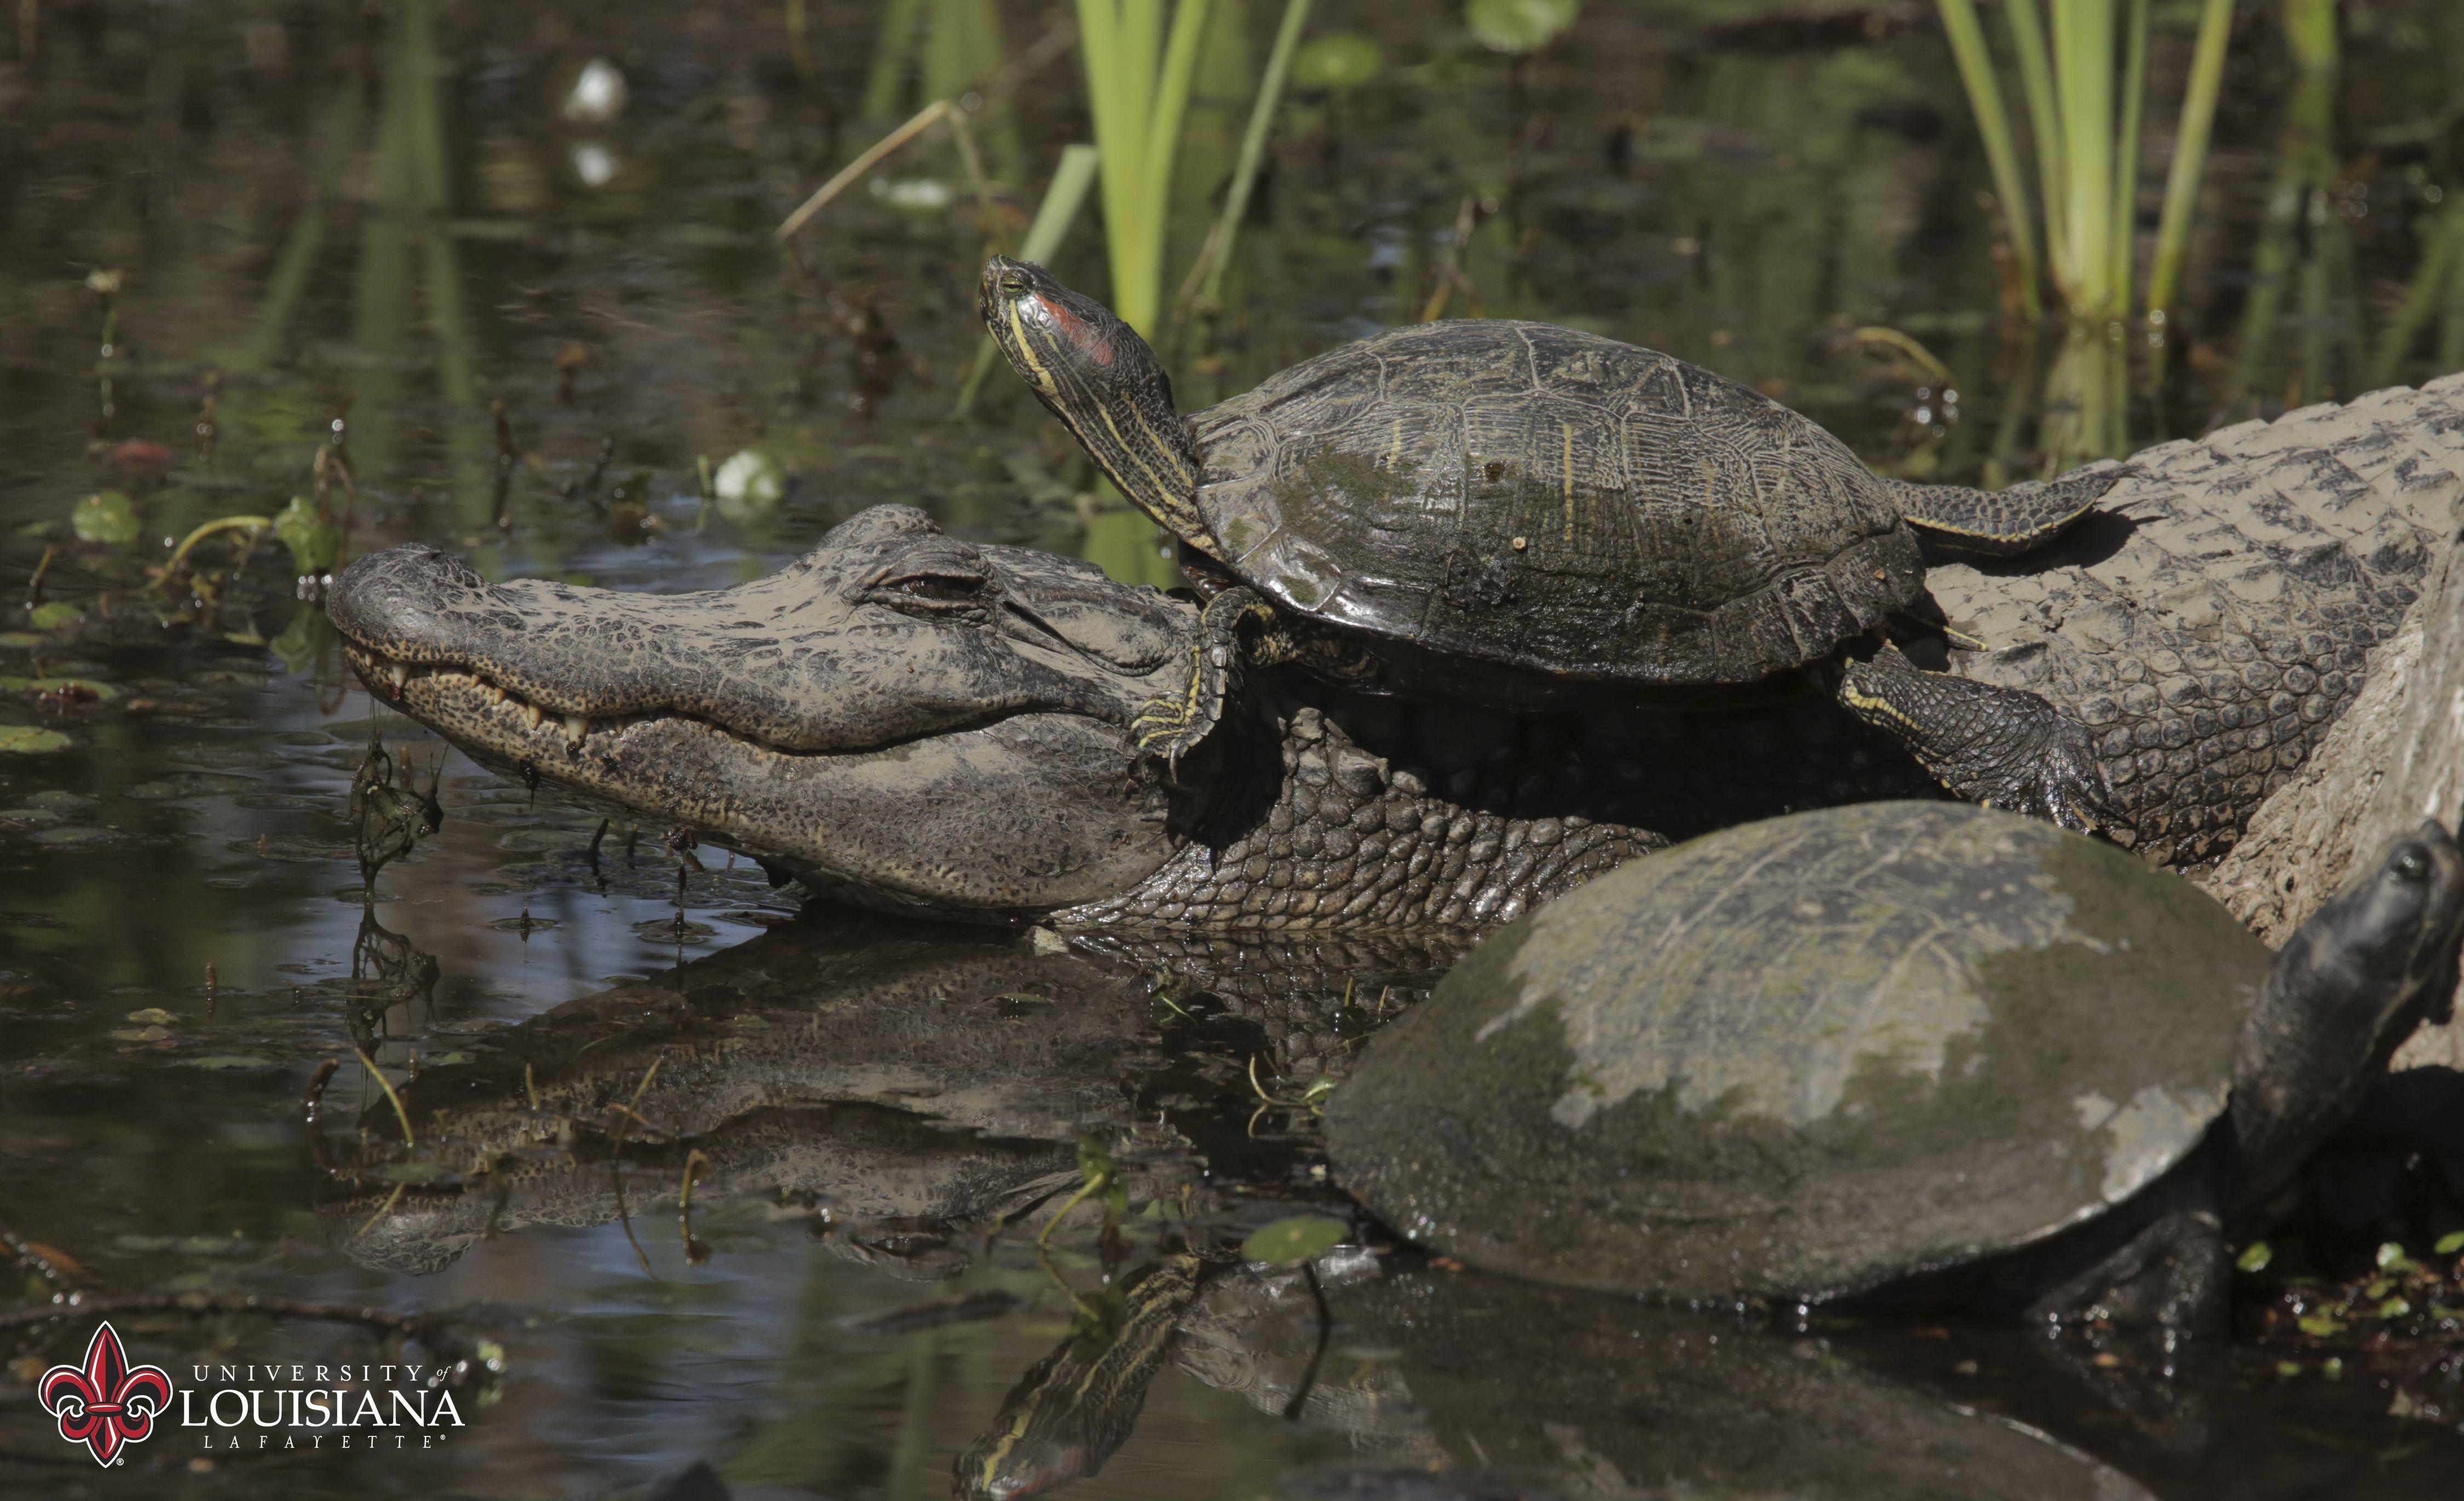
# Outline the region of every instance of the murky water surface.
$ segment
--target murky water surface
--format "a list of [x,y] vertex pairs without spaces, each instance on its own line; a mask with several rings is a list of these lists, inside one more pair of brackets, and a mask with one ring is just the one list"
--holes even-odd
[[[683,874],[656,829],[609,828],[471,765],[363,693],[270,534],[235,569],[223,533],[160,573],[200,525],[325,499],[353,555],[414,537],[468,554],[483,572],[668,591],[757,577],[864,506],[909,501],[963,534],[1086,554],[1123,576],[1169,581],[1148,524],[1095,498],[1070,441],[999,370],[955,417],[979,337],[972,277],[991,238],[1015,245],[1060,145],[1087,132],[1062,11],[976,0],[880,8],[921,33],[903,50],[867,6],[28,4],[0,71],[0,1203],[15,1305],[146,1293],[327,1305],[268,1317],[133,1310],[117,1320],[133,1352],[200,1390],[286,1385],[265,1367],[471,1359],[453,1424],[286,1446],[287,1427],[168,1427],[108,1474],[49,1433],[30,1383],[80,1351],[64,1333],[11,1328],[0,1387],[0,1494],[561,1496],[640,1494],[704,1462],[739,1496],[938,1495],[953,1474],[1031,1476],[1089,1497],[1587,1493],[2070,1496],[2453,1495],[2464,1461],[2453,1425],[2407,1419],[2387,1372],[2267,1353],[2160,1370],[2079,1363],[2015,1335],[1902,1326],[1759,1328],[1509,1286],[1400,1253],[1367,1225],[1313,1276],[1216,1268],[1249,1230],[1290,1215],[1351,1216],[1316,1171],[1306,1109],[1257,1105],[1246,1074],[1275,1040],[1162,1001],[1135,965],[817,909],[720,853]],[[1473,47],[1445,8],[1321,16],[1375,45],[1375,73],[1296,94],[1217,324],[1187,329],[1175,359],[1184,410],[1349,337],[1446,306],[1596,327],[1756,381],[1903,474],[2025,474],[2037,465],[2052,351],[2003,340],[1980,154],[1941,38],[1910,7],[1836,21],[1710,0],[1593,6],[1570,37],[1521,66]],[[2141,441],[2464,364],[2464,315],[2416,250],[2448,191],[2464,28],[2439,0],[2346,7],[2336,179],[2291,240],[2265,234],[2289,76],[2271,12],[2238,31],[2176,358],[2130,419]],[[1204,233],[1274,18],[1265,5],[1215,0],[1168,282]],[[897,156],[782,251],[769,230],[829,169],[951,81],[979,94],[989,221],[941,137]],[[349,794],[376,735],[389,757],[369,822],[417,846],[365,881]],[[1122,1194],[1116,1229],[1083,1206],[1036,1244],[1081,1177],[1080,1133],[1110,1143]],[[358,1311],[450,1318],[433,1342],[379,1345]],[[696,467],[740,455],[771,477],[706,501]],[[1097,228],[1081,224],[1058,260],[1078,285],[1103,286]],[[2185,67],[2188,19],[2161,6],[2160,76]]]

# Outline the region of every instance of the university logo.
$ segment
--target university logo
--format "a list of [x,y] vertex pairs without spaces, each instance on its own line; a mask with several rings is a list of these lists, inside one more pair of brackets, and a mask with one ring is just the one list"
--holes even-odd
[[107,1320],[97,1328],[81,1365],[56,1365],[45,1372],[37,1386],[38,1401],[55,1419],[62,1440],[86,1446],[99,1466],[109,1467],[120,1462],[124,1446],[145,1440],[153,1433],[155,1418],[170,1404],[175,1387],[166,1372],[153,1365],[131,1366],[114,1327]]

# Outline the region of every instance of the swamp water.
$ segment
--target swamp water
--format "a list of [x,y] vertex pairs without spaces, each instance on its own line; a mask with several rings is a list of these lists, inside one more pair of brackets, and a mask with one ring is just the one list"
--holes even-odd
[[[274,534],[234,573],[216,534],[159,584],[178,540],[219,516],[330,513],[351,555],[414,538],[468,554],[485,573],[671,591],[766,574],[863,506],[909,501],[966,535],[1087,554],[1123,576],[1170,581],[1148,525],[1094,498],[1068,439],[997,368],[965,421],[951,416],[979,340],[972,288],[989,230],[945,138],[896,156],[781,252],[768,231],[820,178],[937,90],[972,87],[998,237],[1014,246],[1059,146],[1086,131],[1062,13],[969,0],[864,7],[29,4],[0,68],[0,1204],[15,1310],[61,1296],[291,1300],[285,1317],[131,1310],[115,1317],[130,1352],[196,1394],[308,1384],[289,1367],[469,1360],[452,1422],[358,1428],[165,1426],[107,1473],[54,1434],[32,1383],[81,1351],[91,1319],[0,1328],[0,1496],[647,1496],[701,1462],[737,1496],[913,1496],[1027,1475],[1089,1497],[1793,1494],[1852,1496],[2452,1496],[2464,1439],[2422,1416],[2401,1370],[2274,1346],[2164,1371],[1956,1327],[1749,1325],[1514,1286],[1394,1251],[1371,1226],[1309,1274],[1234,1270],[1177,1287],[1186,1247],[1221,1252],[1272,1222],[1352,1218],[1321,1179],[1282,1029],[1237,1022],[1138,964],[816,909],[712,850],[683,875],[657,829],[611,829],[453,756],[356,685]],[[1185,409],[1430,304],[1597,327],[1751,380],[1908,475],[2025,474],[2036,467],[2054,350],[2002,341],[1981,161],[1939,35],[1900,10],[1828,20],[1712,1],[1594,6],[1549,52],[1509,64],[1440,15],[1325,8],[1316,29],[1355,36],[1298,77],[1218,325],[1185,328],[1174,360]],[[2273,20],[2237,30],[2177,357],[2131,417],[2139,441],[2360,389],[2387,348],[2398,380],[2464,364],[2464,282],[2421,250],[2445,221],[2464,23],[2435,0],[2348,7],[2340,82],[2304,75],[2342,153],[2291,221],[2266,212],[2295,141]],[[1220,0],[1192,114],[1171,280],[1205,228],[1275,16]],[[1329,1009],[1417,984],[1412,962],[1353,950],[1315,956]],[[1040,1266],[1036,1233],[1082,1182],[1081,1133],[1100,1142],[1121,1190],[1072,1211]],[[1101,288],[1100,236],[1082,223],[1058,259],[1076,284]],[[382,1347],[357,1311],[447,1322]],[[2464,1208],[2412,1204],[2408,1232],[2443,1233]],[[2369,1235],[2321,1253],[2331,1275],[2367,1266]],[[363,847],[414,846],[365,880]],[[1104,1266],[1147,1279],[1097,1297]]]

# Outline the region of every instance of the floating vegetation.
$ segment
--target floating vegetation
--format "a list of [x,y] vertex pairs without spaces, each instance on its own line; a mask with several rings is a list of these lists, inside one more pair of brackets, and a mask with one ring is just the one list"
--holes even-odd
[[[2260,1346],[2274,1356],[2278,1376],[2289,1379],[2310,1375],[2341,1380],[2357,1367],[2389,1385],[2392,1414],[2464,1427],[2464,1230],[2439,1238],[2427,1256],[2417,1257],[2396,1243],[2380,1246],[2370,1272],[2341,1281],[2290,1277],[2243,1316]],[[2246,1249],[2236,1264],[2246,1273],[2258,1273],[2271,1259],[2264,1242]]]

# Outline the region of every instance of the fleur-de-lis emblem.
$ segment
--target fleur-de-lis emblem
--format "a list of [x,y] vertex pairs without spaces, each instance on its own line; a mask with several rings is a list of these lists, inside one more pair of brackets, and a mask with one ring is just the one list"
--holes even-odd
[[170,1403],[174,1388],[168,1374],[154,1365],[130,1366],[114,1327],[107,1320],[97,1328],[81,1365],[55,1365],[45,1372],[37,1387],[39,1402],[55,1420],[61,1438],[85,1445],[101,1467],[117,1463],[124,1447],[151,1436],[155,1417]]

